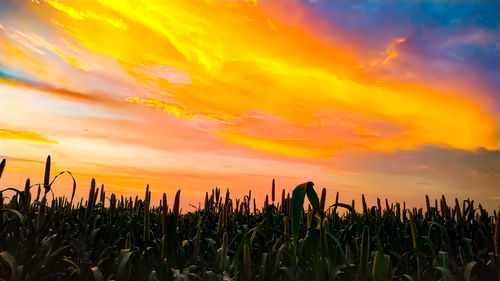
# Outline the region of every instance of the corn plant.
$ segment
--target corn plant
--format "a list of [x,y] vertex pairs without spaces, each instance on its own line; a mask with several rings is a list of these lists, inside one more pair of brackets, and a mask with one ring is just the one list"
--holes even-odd
[[[52,185],[58,176],[71,173],[65,171],[51,178],[51,158],[47,157],[43,183],[33,183],[29,179],[20,187],[0,187],[0,280],[168,280],[223,280],[262,281],[309,280],[313,281],[356,280],[376,281],[391,280],[410,281],[455,280],[474,281],[485,280],[500,281],[500,214],[495,211],[491,214],[473,200],[449,200],[444,196],[434,200],[426,195],[425,209],[407,208],[406,203],[392,202],[378,198],[375,206],[368,206],[365,196],[361,194],[361,213],[355,210],[355,201],[343,204],[337,191],[333,205],[328,206],[326,200],[328,189],[322,188],[319,198],[312,182],[300,184],[289,194],[283,188],[280,201],[276,196],[276,181],[272,180],[271,193],[260,206],[250,192],[242,198],[232,198],[229,189],[224,195],[218,187],[206,193],[203,205],[193,211],[181,212],[181,190],[171,197],[173,201],[169,206],[165,192],[156,207],[151,200],[151,186],[146,186],[144,197],[128,198],[104,191],[104,185],[97,187],[95,178],[91,180],[87,199],[74,202],[76,183],[74,177],[71,198],[53,195]],[[0,185],[6,162],[4,158],[0,164]]]

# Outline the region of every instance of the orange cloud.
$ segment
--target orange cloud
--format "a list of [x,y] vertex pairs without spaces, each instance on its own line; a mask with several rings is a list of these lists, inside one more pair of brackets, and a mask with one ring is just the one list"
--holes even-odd
[[[402,128],[399,132],[388,134],[379,133],[379,128],[364,124],[354,124],[352,137],[343,136],[342,146],[334,149],[361,147],[371,150],[391,151],[400,148],[408,149],[427,144],[444,144],[463,149],[474,149],[480,147],[497,148],[497,125],[494,119],[473,101],[458,97],[451,92],[441,92],[421,86],[362,77],[363,66],[354,61],[356,47],[331,45],[326,38],[317,38],[307,33],[307,28],[284,23],[287,14],[265,13],[265,6],[241,2],[206,2],[172,1],[157,3],[146,1],[74,1],[62,3],[55,1],[46,2],[61,12],[57,14],[65,32],[85,48],[95,53],[103,53],[118,60],[122,66],[150,96],[134,97],[128,100],[166,111],[182,118],[191,119],[195,116],[219,120],[235,124],[248,110],[260,110],[286,120],[291,128],[324,122],[316,117],[317,113],[333,108],[345,112],[345,120],[335,120],[335,116],[329,116],[327,127],[351,120],[369,120],[375,118]],[[263,135],[250,135],[240,128],[227,131],[223,126],[213,133],[228,142],[243,145],[261,151],[291,156],[328,158],[332,156],[332,145],[307,137],[325,135],[316,133],[323,126],[310,126],[310,133],[297,138],[274,138]],[[167,75],[145,73],[136,69],[156,65],[165,65],[189,74],[191,83],[172,83]],[[399,56],[394,47],[405,39],[397,39],[387,49],[387,56],[383,63],[387,63]],[[96,38],[94,30],[99,30],[101,35]],[[114,23],[121,22],[126,29]],[[368,136],[360,140],[359,135]]]
[[[39,66],[32,52],[49,50],[77,68],[92,73],[95,69],[102,69],[102,74],[116,75],[102,61],[103,57],[117,62],[129,79],[122,89],[129,90],[133,84],[134,90],[128,101],[163,110],[185,120],[200,118],[219,121],[210,131],[222,140],[261,151],[289,156],[328,158],[340,151],[409,149],[428,144],[440,144],[462,149],[498,148],[498,125],[491,113],[479,105],[479,98],[467,99],[454,93],[462,90],[447,86],[448,91],[440,91],[426,87],[364,75],[365,66],[355,59],[364,51],[347,43],[335,43],[331,38],[336,32],[321,34],[311,32],[317,25],[304,23],[292,12],[279,9],[279,4],[217,1],[204,2],[176,1],[159,2],[143,1],[48,1],[31,5],[32,11],[46,18],[54,19],[54,27],[64,40],[61,45],[27,32],[8,32],[8,37],[21,45],[24,41],[30,46],[19,49],[26,55],[12,53],[10,63],[21,68],[20,61],[28,61],[27,67],[31,74],[53,84],[67,86],[75,80],[60,69],[56,77]],[[249,130],[245,114],[256,110],[282,120],[281,126],[268,130]],[[382,64],[392,62],[401,56],[395,48],[405,39],[397,38],[386,48],[385,58],[376,58]],[[82,82],[71,88],[86,88]],[[264,122],[255,126],[265,128],[270,127]],[[97,29],[100,35],[94,36]]]

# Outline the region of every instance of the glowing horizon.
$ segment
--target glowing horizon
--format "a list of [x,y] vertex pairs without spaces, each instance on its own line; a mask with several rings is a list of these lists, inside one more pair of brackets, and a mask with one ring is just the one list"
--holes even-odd
[[[287,190],[307,179],[345,195],[348,201],[361,193],[420,204],[425,193],[476,198],[491,208],[500,204],[500,117],[499,88],[494,76],[500,73],[500,64],[493,62],[499,43],[498,2],[461,4],[427,3],[402,4],[298,1],[178,1],[45,0],[41,1],[8,1],[0,6],[0,108],[4,117],[0,122],[0,156],[9,160],[1,184],[22,185],[25,177],[41,177],[41,164],[50,153],[59,170],[70,170],[84,182],[93,176],[114,192],[139,195],[147,182],[157,194],[181,188],[194,204],[204,197],[205,191],[217,185],[230,188],[240,195],[252,188],[258,199],[267,193],[272,177]],[[403,13],[411,13],[408,20],[401,17]]]

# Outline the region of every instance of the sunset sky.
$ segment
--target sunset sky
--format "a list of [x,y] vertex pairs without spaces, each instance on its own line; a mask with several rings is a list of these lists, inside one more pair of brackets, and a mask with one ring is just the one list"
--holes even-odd
[[[257,1],[47,0],[0,0],[0,158],[7,158],[7,164],[0,187],[21,187],[28,176],[34,183],[42,181],[45,157],[52,155],[54,173],[69,169],[78,181],[77,195],[86,195],[92,176],[110,192],[143,197],[144,187],[149,183],[156,201],[164,191],[172,198],[175,191],[181,188],[185,211],[200,201],[212,187],[230,188],[237,197],[251,190],[260,201],[269,191],[274,177],[278,188],[290,190],[296,185],[309,180],[318,188],[327,187],[329,201],[340,191],[340,201],[359,200],[363,192],[371,204],[378,196],[419,206],[425,203],[424,195],[472,198],[489,208],[499,208],[500,197],[500,1],[437,2],[403,1]],[[61,195],[71,193],[70,178],[63,176],[54,186],[54,193]]]

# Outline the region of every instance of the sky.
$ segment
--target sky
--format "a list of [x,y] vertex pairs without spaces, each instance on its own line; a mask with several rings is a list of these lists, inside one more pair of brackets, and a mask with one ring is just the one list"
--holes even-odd
[[[251,1],[55,0],[2,0],[0,5],[0,158],[8,159],[0,187],[22,187],[27,176],[35,183],[42,182],[45,158],[51,154],[54,174],[70,170],[78,182],[77,196],[86,196],[92,177],[108,191],[129,196],[143,195],[146,184],[150,184],[155,202],[164,191],[171,200],[176,190],[181,188],[184,208],[188,210],[203,200],[205,193],[216,186],[223,189],[229,188],[234,196],[242,196],[251,189],[258,202],[270,192],[272,178],[276,179],[277,188],[289,191],[302,182],[313,181],[316,188],[326,188],[330,203],[338,190],[341,202],[359,201],[362,193],[372,205],[378,197],[419,207],[425,203],[425,193],[431,197],[472,198],[491,210],[500,206],[500,7],[499,1],[436,2],[414,1]],[[54,185],[55,195],[71,194],[71,179],[64,174]]]

